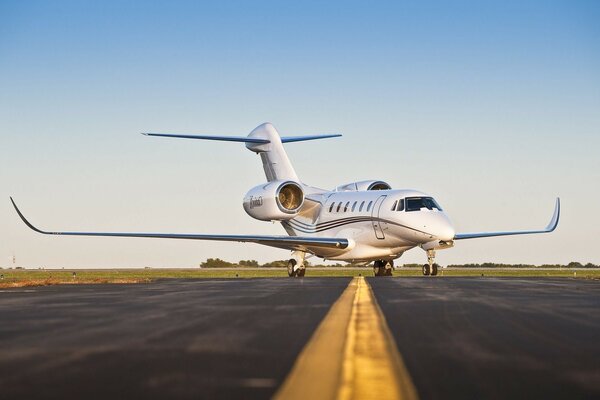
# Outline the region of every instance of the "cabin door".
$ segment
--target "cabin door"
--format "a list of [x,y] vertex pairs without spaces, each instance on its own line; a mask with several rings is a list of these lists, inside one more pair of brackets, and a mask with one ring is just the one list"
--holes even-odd
[[371,214],[373,226],[377,239],[385,239],[382,223],[379,219],[379,214],[381,206],[383,202],[387,196],[382,194],[376,201],[371,211]]

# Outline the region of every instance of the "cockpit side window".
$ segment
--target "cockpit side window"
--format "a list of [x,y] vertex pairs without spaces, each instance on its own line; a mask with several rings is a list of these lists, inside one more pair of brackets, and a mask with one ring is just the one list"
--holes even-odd
[[396,209],[396,211],[403,211],[404,209],[405,204],[405,200],[404,199],[400,199],[398,203],[398,205]]
[[423,208],[427,208],[429,210],[437,209],[436,210],[442,211],[441,207],[437,203],[433,198],[429,197],[411,197],[406,199],[406,211],[418,211]]

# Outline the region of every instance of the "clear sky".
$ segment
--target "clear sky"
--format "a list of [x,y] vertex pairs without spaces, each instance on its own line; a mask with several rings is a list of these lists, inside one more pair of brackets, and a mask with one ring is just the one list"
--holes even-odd
[[[328,189],[358,179],[383,179],[396,188],[415,188],[431,193],[446,210],[459,232],[545,227],[558,194],[563,200],[562,220],[555,234],[465,241],[437,254],[441,264],[470,262],[543,263],[600,262],[599,240],[600,156],[600,3],[596,1],[350,2],[151,2],[9,1],[0,1],[0,266],[7,266],[14,252],[18,265],[30,267],[193,267],[208,257],[267,260],[287,258],[288,252],[250,244],[134,239],[47,237],[32,232],[21,223],[7,199],[11,194],[34,224],[53,230],[88,230],[282,234],[281,226],[250,219],[240,204],[246,190],[265,181],[259,158],[239,144],[141,137],[140,131],[154,131],[244,135],[262,122],[270,121],[285,135],[341,132],[344,138],[287,145],[288,152],[303,182]],[[405,254],[400,262],[425,262],[425,252],[417,248]]]

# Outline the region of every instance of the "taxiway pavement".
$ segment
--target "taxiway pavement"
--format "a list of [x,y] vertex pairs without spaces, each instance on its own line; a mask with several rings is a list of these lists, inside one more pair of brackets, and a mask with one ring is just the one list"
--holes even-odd
[[330,308],[350,282],[351,278],[313,278],[305,279],[164,280],[148,284],[120,285],[66,285],[0,291],[0,399],[77,398],[81,399],[184,398],[245,398],[270,398],[293,365],[296,357]]
[[600,281],[563,278],[477,278],[440,277],[432,279],[368,279],[419,394],[424,399],[454,398],[471,399],[561,398],[566,399],[600,398]]
[[[284,380],[311,335],[350,282],[350,278],[272,279],[237,279],[163,280],[147,284],[125,285],[72,285],[0,290],[0,395],[1,399],[24,398],[270,398]],[[600,281],[554,278],[459,278],[455,277],[393,278],[367,278],[420,398],[598,398],[600,394]]]

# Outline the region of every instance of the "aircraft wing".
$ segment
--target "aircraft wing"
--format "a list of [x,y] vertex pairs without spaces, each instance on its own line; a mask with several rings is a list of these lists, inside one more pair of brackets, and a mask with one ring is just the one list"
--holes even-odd
[[24,223],[30,228],[38,233],[50,235],[81,236],[122,237],[145,238],[155,238],[178,239],[201,240],[226,241],[239,242],[249,242],[278,248],[313,252],[313,250],[328,248],[344,249],[348,247],[349,243],[348,239],[342,238],[283,236],[249,235],[226,235],[192,234],[154,233],[131,233],[109,232],[60,232],[44,231],[31,224],[23,215],[11,197],[11,201],[16,211]]
[[547,233],[551,232],[555,230],[558,224],[560,215],[560,200],[558,197],[556,200],[554,212],[552,218],[546,228],[539,230],[512,231],[494,232],[468,233],[459,233],[455,235],[454,240],[488,237],[503,236],[515,235],[528,234]]

